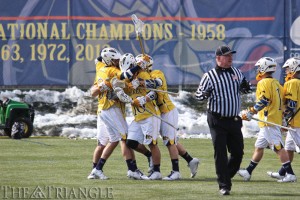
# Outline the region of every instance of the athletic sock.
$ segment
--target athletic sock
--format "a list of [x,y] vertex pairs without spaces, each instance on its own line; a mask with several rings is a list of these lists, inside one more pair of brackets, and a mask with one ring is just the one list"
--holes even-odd
[[285,168],[282,166],[279,170],[278,172],[280,176],[285,176],[286,172]]
[[137,169],[138,169],[137,165],[136,160],[132,160],[132,164],[136,170]]
[[181,156],[181,157],[185,159],[187,163],[188,163],[194,158],[190,156],[188,152],[185,153],[185,154]]
[[100,159],[97,164],[96,167],[97,170],[102,170],[103,167],[106,161],[106,159],[100,158]]
[[160,172],[160,164],[156,165],[153,166],[153,171]]
[[93,168],[92,168],[93,170],[96,166],[98,164],[93,162]]
[[128,159],[127,161],[126,159],[126,165],[127,163],[128,170],[130,170],[134,172],[137,168],[136,167],[136,163],[134,164],[132,159]]
[[172,170],[175,171],[179,171],[179,163],[178,159],[171,159],[172,165]]
[[253,170],[255,169],[258,164],[258,162],[254,162],[252,159],[249,165],[246,169],[249,173],[251,175]]
[[286,171],[287,174],[290,174],[294,175],[293,168],[292,170],[291,162],[289,161],[287,162],[282,164],[282,166]]

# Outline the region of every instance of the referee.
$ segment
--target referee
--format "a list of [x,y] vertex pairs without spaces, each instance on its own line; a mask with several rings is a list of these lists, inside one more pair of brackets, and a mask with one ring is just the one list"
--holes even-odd
[[[250,85],[246,80],[244,76],[240,70],[232,66],[233,54],[237,52],[232,50],[227,46],[225,45],[217,48],[215,53],[217,66],[203,75],[198,88],[195,94],[196,99],[202,101],[208,98],[207,107],[207,120],[211,135],[214,148],[214,153],[215,165],[220,194],[223,195],[229,195],[232,186],[231,179],[239,169],[241,164],[244,152],[243,151],[244,148],[243,137],[241,130],[242,126],[242,121],[239,115],[241,103],[240,92],[247,93],[251,92]],[[227,149],[230,154],[229,159],[227,153]]]

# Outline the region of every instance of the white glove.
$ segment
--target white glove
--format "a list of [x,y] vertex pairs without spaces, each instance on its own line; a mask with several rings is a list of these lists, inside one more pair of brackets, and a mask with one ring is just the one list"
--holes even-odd
[[131,81],[132,88],[135,89],[140,85],[140,83],[138,79],[135,79]]
[[98,83],[98,85],[100,92],[102,92],[110,90],[109,86],[107,85],[105,81],[101,81],[103,82]]
[[142,107],[145,103],[146,105],[147,100],[146,102],[146,97],[144,96],[140,97],[137,97],[137,98],[133,100],[132,105],[136,107]]
[[246,109],[247,110],[243,110],[241,113],[241,117],[243,121],[244,120],[250,121],[252,119],[253,115],[252,111],[251,113],[250,110]]
[[155,91],[152,91],[148,92],[146,96],[145,95],[146,99],[149,98],[151,100],[155,100],[157,97],[157,93]]
[[113,77],[111,80],[111,84],[113,89],[115,90],[115,88],[120,87],[121,88],[125,88],[125,82],[121,80],[120,81],[117,77]]
[[118,87],[114,89],[115,94],[116,94],[120,101],[126,103],[130,103],[132,102],[132,98],[126,94],[122,88]]

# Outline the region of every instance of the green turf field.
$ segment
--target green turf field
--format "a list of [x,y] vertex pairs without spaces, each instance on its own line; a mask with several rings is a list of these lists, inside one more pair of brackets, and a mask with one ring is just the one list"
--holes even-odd
[[[121,156],[120,147],[116,149],[112,156],[106,163],[104,170],[105,175],[109,177],[109,180],[88,180],[87,177],[91,170],[92,155],[96,144],[96,140],[85,140],[81,139],[77,140],[73,140],[59,137],[42,137],[17,140],[8,139],[7,137],[0,137],[0,169],[1,173],[0,180],[0,199],[112,199],[218,199],[222,198],[235,199],[300,199],[300,183],[278,183],[273,179],[269,178],[266,173],[269,170],[277,170],[280,165],[275,153],[267,149],[263,159],[254,172],[250,182],[243,182],[239,176],[234,176],[232,191],[230,196],[220,196],[218,190],[215,172],[211,140],[205,139],[181,139],[180,141],[186,148],[192,156],[200,158],[201,162],[197,176],[193,179],[189,178],[190,172],[184,159],[180,159],[180,168],[182,180],[173,182],[159,181],[152,181],[130,180],[126,177],[127,168],[125,162]],[[168,175],[171,169],[171,164],[167,150],[159,141],[160,148],[162,153],[161,170],[163,176]],[[248,165],[253,149],[254,139],[245,139],[245,153],[242,167]],[[138,166],[142,171],[146,172],[147,168],[147,159],[143,156],[137,153],[137,160]],[[293,165],[295,173],[300,177],[300,155],[296,153]]]

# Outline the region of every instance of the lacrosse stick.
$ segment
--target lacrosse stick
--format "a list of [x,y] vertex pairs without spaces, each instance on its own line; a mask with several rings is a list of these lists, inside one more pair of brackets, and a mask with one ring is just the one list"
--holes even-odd
[[180,94],[178,93],[173,92],[162,90],[156,89],[143,87],[139,87],[145,89],[152,91],[158,92],[167,93],[171,95],[177,96]]
[[173,125],[167,121],[163,119],[159,116],[147,109],[148,108],[143,107],[143,109],[146,109],[144,110],[151,114],[155,117],[159,119],[163,122],[167,124],[176,130],[178,130],[178,128],[177,128]]
[[137,37],[138,37],[141,49],[143,55],[145,55],[144,47],[143,44],[142,40],[141,35],[144,30],[143,31],[144,24],[140,19],[139,20],[135,14],[134,14],[130,17],[132,17],[132,20],[134,24]]
[[[120,91],[123,91],[123,92],[121,96],[119,92],[119,96],[117,91],[116,93],[117,95],[120,100],[121,101],[125,103],[130,103],[132,104],[134,102],[131,97],[130,98],[127,94],[126,95],[123,90]],[[175,126],[161,118],[161,117],[152,112],[145,107],[143,106],[142,108],[146,111],[151,114],[155,117],[159,119],[163,122],[174,128],[176,130],[178,129]]]
[[288,127],[282,126],[278,124],[266,121],[262,120],[261,120],[257,118],[252,117],[252,119],[258,121],[272,125],[277,126],[283,129],[294,131],[295,131],[297,130]]

